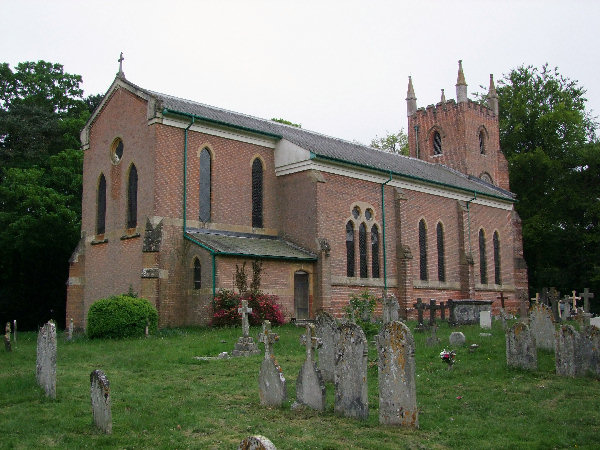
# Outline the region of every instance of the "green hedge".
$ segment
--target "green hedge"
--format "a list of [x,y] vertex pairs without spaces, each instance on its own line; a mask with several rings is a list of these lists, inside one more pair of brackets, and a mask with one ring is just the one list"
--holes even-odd
[[156,308],[147,300],[142,298],[137,298],[125,295],[119,295],[99,300],[92,304],[88,312],[87,335],[91,338],[120,338],[134,336],[144,336],[146,324],[149,320],[149,329],[150,333],[157,331],[158,315]]

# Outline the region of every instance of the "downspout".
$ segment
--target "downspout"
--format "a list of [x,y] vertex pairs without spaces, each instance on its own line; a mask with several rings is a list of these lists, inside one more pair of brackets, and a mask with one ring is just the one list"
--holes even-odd
[[386,246],[386,240],[385,233],[386,229],[385,212],[385,205],[384,186],[389,183],[392,179],[392,172],[390,171],[389,175],[389,179],[385,182],[381,184],[381,193],[382,215],[382,233],[383,249],[384,287],[384,295],[387,295],[387,269]]
[[184,129],[184,151],[183,174],[183,237],[210,252],[212,263],[212,296],[215,297],[216,291],[215,280],[216,282],[216,259],[214,250],[193,239],[186,234],[187,226],[187,170],[188,136],[188,131],[195,122],[195,117],[192,115],[190,124]]
[[477,193],[475,192],[472,194],[475,196],[466,202],[467,208],[468,228],[469,251],[469,255],[472,260],[472,253],[471,236],[471,232],[470,211],[470,203],[476,199],[477,197]]

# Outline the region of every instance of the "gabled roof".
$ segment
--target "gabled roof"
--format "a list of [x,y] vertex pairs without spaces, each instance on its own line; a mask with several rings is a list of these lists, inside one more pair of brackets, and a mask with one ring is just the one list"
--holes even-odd
[[491,197],[511,202],[515,201],[515,196],[510,192],[471,176],[466,175],[444,165],[431,163],[413,158],[381,151],[364,145],[328,136],[301,128],[290,126],[269,120],[263,119],[144,89],[137,86],[124,79],[117,78],[121,84],[129,85],[131,90],[145,97],[152,97],[156,102],[155,108],[164,114],[185,115],[207,122],[235,128],[269,136],[275,139],[284,139],[310,152],[314,159],[353,166],[362,170],[368,170],[391,174],[408,179]]

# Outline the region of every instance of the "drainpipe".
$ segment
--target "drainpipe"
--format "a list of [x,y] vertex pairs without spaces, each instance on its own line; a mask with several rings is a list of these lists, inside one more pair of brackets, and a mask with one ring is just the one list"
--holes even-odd
[[383,222],[382,226],[383,230],[382,234],[383,246],[384,280],[384,294],[387,295],[387,269],[386,246],[386,241],[385,232],[386,228],[385,215],[385,205],[384,186],[389,183],[392,179],[392,173],[390,170],[389,175],[389,179],[385,182],[381,184],[381,193],[382,215],[382,222]]
[[466,202],[467,207],[468,221],[468,230],[469,250],[469,255],[472,259],[472,253],[471,236],[471,232],[470,211],[470,203],[476,199],[477,197],[477,193],[475,192],[472,194],[475,196]]
[[415,139],[416,143],[415,146],[416,154],[416,158],[419,159],[419,134],[418,136],[419,129],[419,125],[415,125],[414,127],[415,133]]

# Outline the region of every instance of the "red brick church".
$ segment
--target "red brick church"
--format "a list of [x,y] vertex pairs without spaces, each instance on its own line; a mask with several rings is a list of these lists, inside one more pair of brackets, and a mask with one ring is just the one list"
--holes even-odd
[[287,319],[312,317],[322,309],[340,317],[351,294],[368,290],[380,297],[384,291],[397,295],[401,316],[411,315],[415,298],[496,300],[501,291],[511,307],[516,308],[518,291],[527,289],[527,268],[523,258],[520,220],[514,208],[515,196],[509,191],[507,162],[499,147],[498,100],[491,77],[486,106],[469,100],[463,69],[459,66],[455,100],[447,100],[419,109],[410,77],[407,98],[410,157],[396,155],[302,129],[147,90],[132,83],[120,71],[80,135],[84,153],[81,239],[71,258],[67,298],[67,319],[73,318],[76,327],[85,327],[88,308],[96,299],[133,290],[157,306],[160,327],[210,323],[212,299],[219,288],[233,289],[236,265],[262,260],[262,290],[278,296]]

